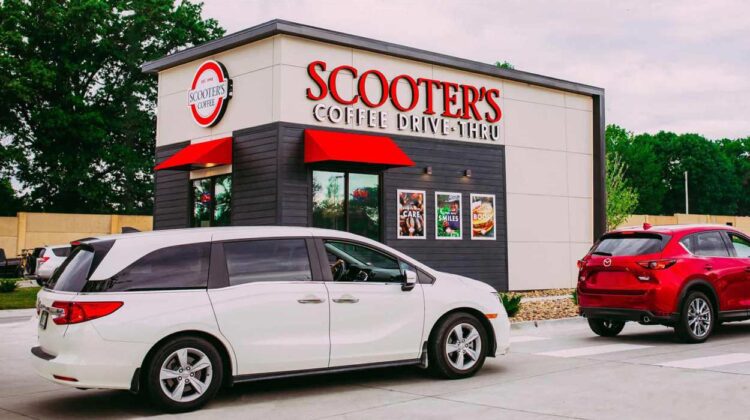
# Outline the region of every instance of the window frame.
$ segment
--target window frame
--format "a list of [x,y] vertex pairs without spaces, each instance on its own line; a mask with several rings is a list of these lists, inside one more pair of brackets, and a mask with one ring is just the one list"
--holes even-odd
[[310,265],[312,280],[274,282],[277,283],[292,284],[303,283],[320,282],[324,281],[314,239],[306,236],[275,236],[269,237],[240,238],[216,241],[212,241],[211,246],[208,285],[208,289],[215,289],[231,287],[245,287],[259,282],[251,282],[234,285],[230,284],[226,256],[224,250],[224,243],[277,240],[304,240]]
[[[325,241],[340,242],[367,248],[384,255],[397,261],[400,269],[402,263],[409,265],[414,267],[419,279],[421,271],[425,277],[426,275],[428,283],[417,282],[421,284],[430,284],[434,283],[435,279],[415,265],[384,250],[377,247],[354,240],[348,239],[324,236],[326,237],[315,237],[315,243],[317,250],[317,256],[322,273],[324,281],[333,283],[335,282],[329,266],[328,265],[327,251],[325,248]],[[339,282],[337,283],[354,284],[387,285],[396,285],[401,286],[405,282],[391,282],[369,281],[361,282]]]
[[[686,235],[679,239],[679,243],[682,247],[689,255],[700,258],[730,258],[734,257],[734,252],[733,248],[730,243],[728,236],[725,231],[717,229],[711,230],[705,230],[696,232]],[[716,256],[698,255],[691,251],[683,241],[691,237],[703,234],[707,234],[709,233],[718,233],[720,236],[724,245],[725,250],[728,254],[725,256]]]
[[378,179],[378,238],[370,238],[378,241],[382,241],[385,235],[384,210],[385,209],[384,202],[385,197],[384,188],[384,172],[380,169],[374,169],[370,167],[364,167],[353,165],[342,166],[326,164],[327,165],[315,165],[308,170],[308,193],[309,197],[308,226],[313,227],[313,209],[314,205],[313,201],[314,197],[313,188],[313,172],[319,171],[328,172],[338,172],[344,174],[344,210],[345,232],[351,233],[349,221],[349,174],[377,175]]
[[[190,205],[188,207],[189,215],[188,213],[189,227],[192,228],[197,228],[201,226],[195,226],[194,220],[195,212],[194,185],[195,181],[210,180],[210,189],[212,192],[212,196],[211,205],[209,211],[210,218],[208,227],[215,227],[215,214],[216,200],[215,196],[216,186],[216,180],[221,177],[230,177],[232,186],[230,192],[231,196],[234,196],[234,183],[233,172],[203,177],[189,179],[189,200]],[[232,216],[234,212],[233,197],[230,198],[230,224],[225,226],[231,226]]]

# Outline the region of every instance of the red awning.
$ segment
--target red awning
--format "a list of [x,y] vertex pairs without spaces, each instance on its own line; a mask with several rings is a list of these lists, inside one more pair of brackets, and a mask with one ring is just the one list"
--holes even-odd
[[306,129],[305,134],[305,148],[304,157],[305,163],[327,162],[331,161],[359,163],[395,167],[414,166],[414,162],[388,137]]
[[199,168],[205,168],[232,163],[232,137],[218,139],[189,145],[176,153],[172,156],[156,166],[154,170],[162,170],[166,169],[177,170],[187,170]]

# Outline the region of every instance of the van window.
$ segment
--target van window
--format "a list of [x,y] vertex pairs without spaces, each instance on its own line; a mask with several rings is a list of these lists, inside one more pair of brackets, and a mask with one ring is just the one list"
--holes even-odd
[[56,248],[52,249],[54,255],[58,257],[65,257],[69,256],[71,251],[71,247],[63,247],[61,248]]
[[89,277],[98,266],[114,244],[114,240],[104,240],[81,244],[73,247],[70,254],[57,270],[56,269],[45,287],[56,291],[75,292],[80,292],[84,288]]
[[253,282],[284,281],[310,281],[312,277],[307,247],[304,239],[274,239],[270,240],[254,240],[231,242],[227,242],[223,244],[225,254],[230,286]]
[[89,281],[84,288],[83,292],[112,292],[150,290],[181,289],[207,288],[210,248],[210,242],[202,243],[171,246],[154,251],[144,256],[107,280]]
[[680,241],[691,253],[697,256],[730,257],[729,252],[719,231],[710,231],[708,232],[701,232],[687,236]]

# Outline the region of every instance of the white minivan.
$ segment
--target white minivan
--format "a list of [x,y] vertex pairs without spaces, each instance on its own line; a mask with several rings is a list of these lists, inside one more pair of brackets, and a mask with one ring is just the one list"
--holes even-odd
[[147,392],[153,401],[168,411],[188,411],[204,405],[220,388],[238,382],[389,366],[419,365],[445,378],[469,377],[482,367],[485,357],[505,353],[509,346],[509,320],[492,286],[457,275],[438,272],[385,245],[363,237],[339,231],[290,227],[228,227],[158,231],[110,236],[73,243],[73,251],[38,296],[38,345],[30,350],[37,373],[51,381],[79,388],[105,388]]

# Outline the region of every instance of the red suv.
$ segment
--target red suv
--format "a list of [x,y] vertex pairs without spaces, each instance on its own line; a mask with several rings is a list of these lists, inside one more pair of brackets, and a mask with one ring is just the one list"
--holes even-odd
[[581,315],[587,318],[591,329],[600,336],[615,336],[622,330],[626,321],[636,321],[644,325],[659,324],[674,327],[676,334],[685,342],[696,343],[706,341],[715,326],[723,322],[750,319],[750,237],[731,227],[714,225],[651,226],[645,223],[643,228],[626,228],[610,232],[602,236],[583,259],[578,262],[579,274],[577,291]]

